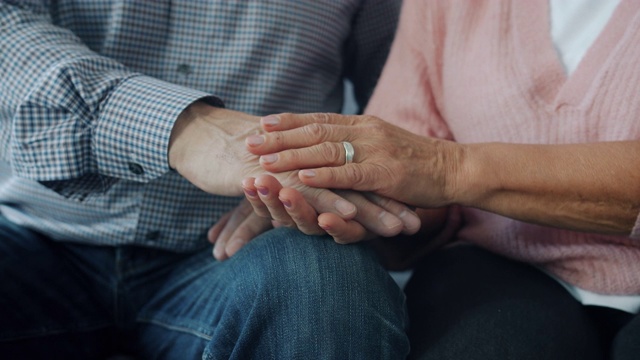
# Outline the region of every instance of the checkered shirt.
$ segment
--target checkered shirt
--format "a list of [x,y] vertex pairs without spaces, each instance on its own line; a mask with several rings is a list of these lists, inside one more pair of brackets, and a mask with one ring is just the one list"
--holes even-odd
[[205,246],[207,230],[219,217],[234,207],[240,199],[206,194],[167,167],[167,143],[175,119],[186,106],[199,99],[225,103],[226,107],[256,115],[283,112],[340,112],[343,99],[343,79],[351,79],[359,105],[365,104],[378,77],[395,30],[399,6],[399,0],[242,0],[146,1],[122,0],[50,1],[0,1],[0,210],[7,219],[58,240],[104,245],[137,245],[185,252]]

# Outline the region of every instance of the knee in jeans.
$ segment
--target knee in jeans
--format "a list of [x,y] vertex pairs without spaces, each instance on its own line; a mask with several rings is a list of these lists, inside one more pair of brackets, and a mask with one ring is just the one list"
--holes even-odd
[[272,296],[282,295],[288,297],[297,292],[303,292],[309,297],[323,297],[329,293],[342,294],[346,296],[353,294],[355,289],[359,289],[363,292],[380,292],[384,288],[394,288],[393,281],[377,262],[372,252],[362,246],[337,244],[327,237],[307,236],[296,230],[285,228],[279,228],[269,232],[256,239],[236,255],[238,271],[245,275],[238,277],[238,281],[251,283],[250,288],[267,291]]

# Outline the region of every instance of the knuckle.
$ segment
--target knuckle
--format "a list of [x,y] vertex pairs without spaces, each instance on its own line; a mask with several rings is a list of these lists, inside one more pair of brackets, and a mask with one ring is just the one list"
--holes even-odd
[[276,133],[271,133],[270,136],[272,139],[273,143],[274,143],[279,146],[282,146],[284,142],[284,140],[283,136],[281,132],[274,132]]
[[330,114],[325,112],[326,113],[318,113],[314,114],[314,118],[313,119],[315,122],[325,124],[330,122],[330,118],[331,116]]
[[327,159],[331,161],[334,161],[336,164],[339,163],[340,158],[342,155],[341,147],[337,147],[334,143],[323,143],[321,149],[325,159]]
[[369,127],[369,131],[375,136],[386,136],[387,130],[387,128],[384,123],[383,123],[379,121],[373,121],[367,126]]
[[349,176],[351,181],[354,185],[355,187],[360,188],[368,183],[367,179],[359,169],[357,166],[350,166],[349,168],[348,166]]
[[318,123],[313,123],[303,127],[303,130],[305,134],[306,135],[312,139],[319,141],[321,141],[325,136],[325,129],[323,125]]

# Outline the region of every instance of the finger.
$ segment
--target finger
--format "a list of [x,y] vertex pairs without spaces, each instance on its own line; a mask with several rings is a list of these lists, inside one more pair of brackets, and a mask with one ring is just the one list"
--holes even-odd
[[265,218],[272,218],[269,210],[258,195],[258,191],[255,185],[255,178],[251,177],[243,179],[242,184],[243,189],[245,197],[252,206],[255,213],[259,216]]
[[248,150],[252,153],[258,155],[262,155],[284,150],[289,149],[302,148],[327,142],[334,142],[339,143],[343,141],[352,141],[356,137],[361,137],[363,134],[357,134],[352,126],[313,123],[302,127],[288,130],[249,136],[244,140]]
[[207,238],[210,243],[215,244],[215,243],[225,226],[232,214],[232,210],[221,217],[209,230],[207,234]]
[[281,114],[269,115],[260,119],[261,126],[266,132],[287,130],[302,127],[314,123],[342,125],[352,125],[359,121],[357,117],[350,115],[344,115],[332,113],[313,113],[303,114],[283,113]]
[[288,214],[293,220],[300,231],[308,235],[319,235],[327,233],[318,225],[317,219],[318,215],[317,212],[306,201],[300,192],[291,188],[284,188],[280,190],[279,198]]
[[296,224],[285,209],[283,204],[278,197],[278,195],[282,187],[279,181],[272,176],[264,174],[257,177],[254,183],[260,199],[267,208],[270,214],[270,217],[282,225],[288,227],[292,227]]
[[333,238],[336,243],[345,244],[353,243],[368,239],[372,236],[367,231],[361,224],[353,220],[344,220],[335,214],[331,213],[324,213],[319,215],[318,220],[319,226],[329,234]]
[[253,213],[252,208],[246,201],[242,201],[235,209],[231,211],[229,218],[215,241],[213,252],[214,257],[218,260],[224,260],[228,258],[225,249],[229,240],[238,227],[249,215]]
[[[260,156],[260,164],[265,170],[273,172],[279,172],[298,169],[315,168],[329,166],[340,166],[345,164],[346,160],[346,151],[343,143],[325,142],[320,144],[298,149],[286,150],[278,153],[268,154]],[[363,160],[357,158],[359,152],[355,151],[353,162]]]
[[374,191],[378,190],[378,185],[381,181],[381,177],[387,172],[374,165],[365,163],[354,163],[336,167],[328,167],[299,170],[298,175],[299,179],[306,185],[318,188],[351,189],[359,191]]
[[315,188],[305,187],[301,192],[306,202],[318,213],[335,213],[343,219],[348,220],[352,219],[357,215],[358,209],[354,204],[330,190],[319,188]]
[[225,250],[226,257],[232,257],[234,254],[260,234],[272,228],[271,221],[270,219],[259,217],[254,213],[250,213],[239,225],[226,243]]
[[351,191],[336,191],[336,193],[355,205],[358,210],[356,217],[352,219],[363,225],[368,231],[380,236],[387,237],[394,236],[398,234],[402,231],[404,226],[402,221],[395,215],[381,207],[370,201],[360,193]]
[[362,194],[369,200],[399,218],[403,224],[402,233],[409,235],[414,234],[420,230],[421,226],[421,222],[420,218],[415,211],[414,211],[406,205],[392,199],[368,192]]

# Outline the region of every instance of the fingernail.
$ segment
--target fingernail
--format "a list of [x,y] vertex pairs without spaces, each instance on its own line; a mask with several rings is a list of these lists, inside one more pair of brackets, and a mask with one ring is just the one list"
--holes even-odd
[[390,213],[384,211],[379,215],[379,219],[386,228],[392,229],[403,225],[401,221]]
[[251,197],[255,197],[257,196],[257,192],[256,191],[252,189],[248,189],[244,188],[243,191],[244,189],[245,194]]
[[345,216],[349,216],[354,214],[356,211],[356,207],[352,204],[349,202],[345,200],[337,200],[334,205],[336,210],[341,214]]
[[260,161],[267,164],[273,163],[277,161],[278,159],[278,155],[276,154],[267,154],[269,155],[264,155],[260,157]]
[[407,211],[408,210],[403,210],[398,216],[405,224],[404,228],[408,230],[413,230],[418,229],[421,225],[420,219],[418,217],[415,213]]
[[331,229],[331,227],[325,224],[318,223],[318,226],[321,228],[326,231],[330,231]]
[[285,207],[290,208],[292,207],[292,205],[291,201],[287,200],[280,199],[281,202]]
[[261,122],[263,125],[272,126],[278,125],[280,123],[280,119],[276,116],[274,115],[271,115],[261,118]]
[[260,194],[265,195],[265,196],[269,194],[269,192],[268,188],[264,187],[258,187],[257,189]]
[[224,249],[221,247],[223,246],[214,246],[213,253],[215,258],[218,259],[222,258],[224,254]]
[[257,146],[262,144],[266,141],[265,140],[264,136],[260,135],[252,135],[248,137],[247,136],[246,142],[248,145],[253,146]]
[[307,177],[309,178],[314,177],[316,176],[316,172],[313,170],[300,170],[300,172],[299,172],[301,176]]

